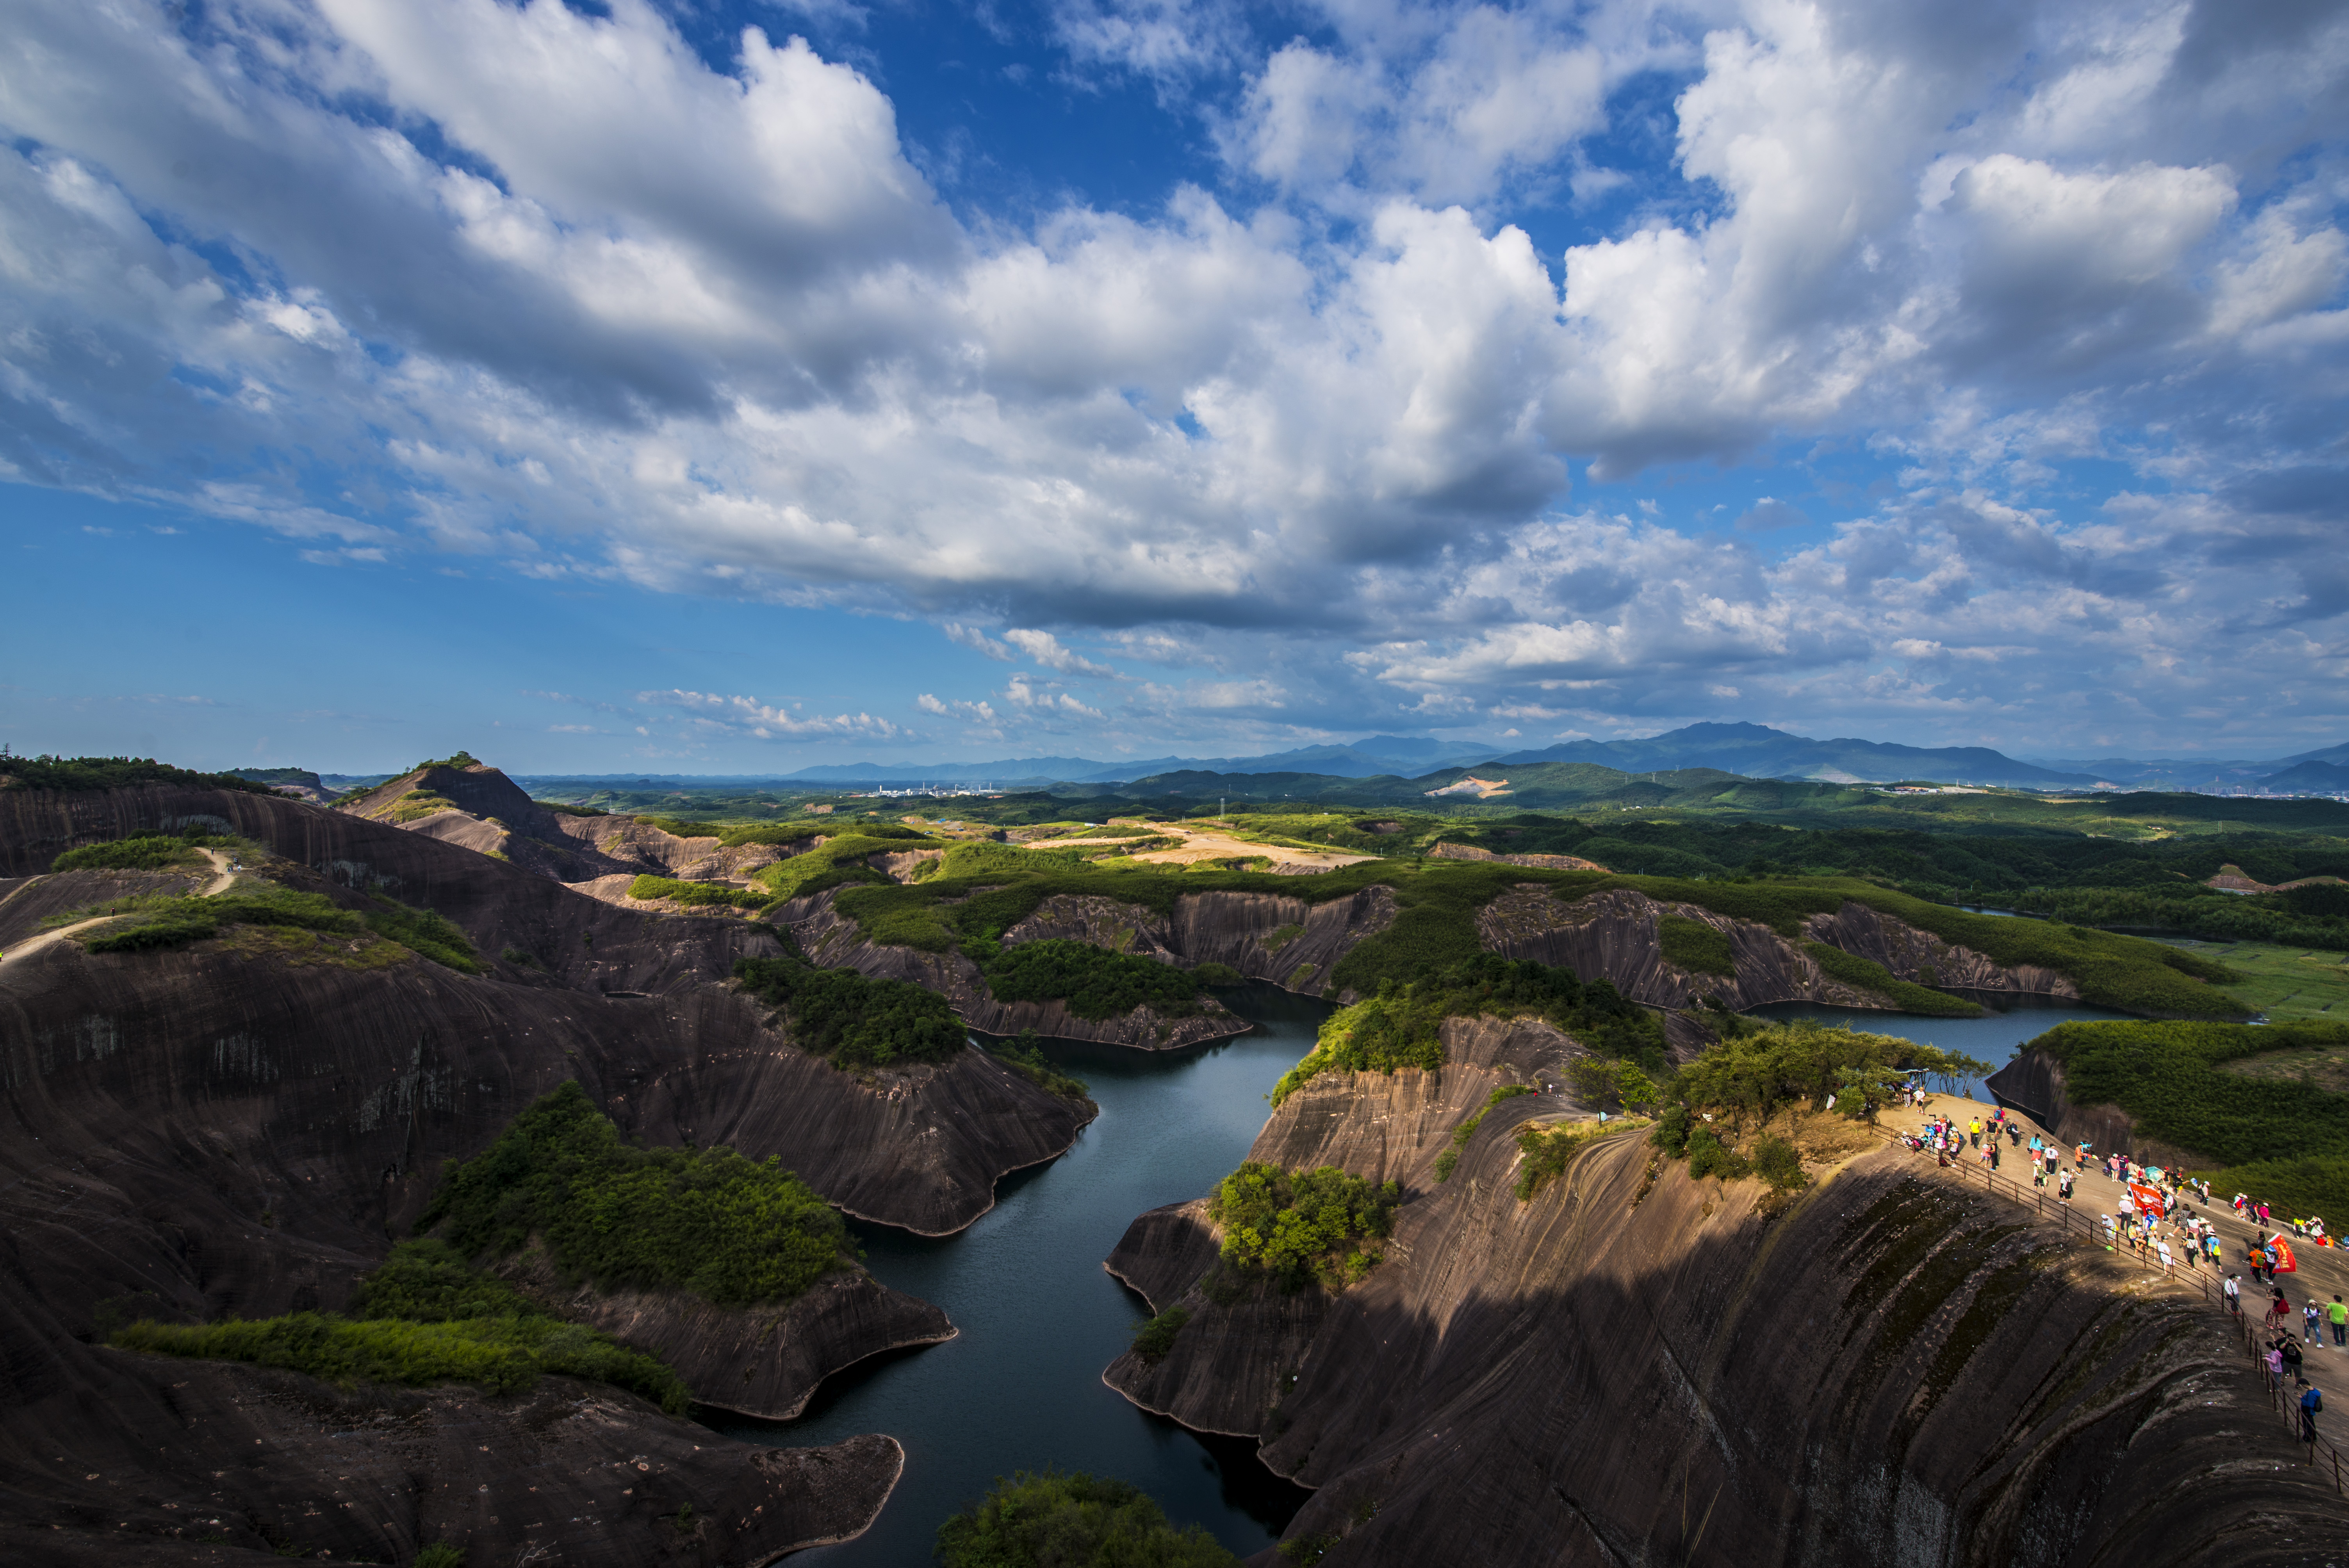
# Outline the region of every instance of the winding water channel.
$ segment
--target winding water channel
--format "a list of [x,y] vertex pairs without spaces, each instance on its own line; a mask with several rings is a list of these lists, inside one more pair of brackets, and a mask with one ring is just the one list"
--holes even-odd
[[[1242,1556],[1270,1544],[1308,1495],[1257,1463],[1252,1439],[1205,1438],[1135,1408],[1100,1382],[1100,1373],[1125,1346],[1147,1306],[1099,1266],[1134,1216],[1151,1208],[1202,1195],[1241,1161],[1268,1114],[1265,1098],[1282,1073],[1309,1051],[1330,1006],[1259,984],[1222,994],[1227,1006],[1259,1026],[1248,1036],[1183,1052],[1152,1054],[1075,1041],[1046,1041],[1046,1055],[1088,1082],[1102,1113],[1064,1156],[999,1181],[996,1207],[960,1234],[932,1240],[852,1221],[873,1273],[885,1283],[943,1306],[961,1332],[947,1344],[875,1357],[827,1381],[802,1419],[785,1424],[721,1417],[716,1429],[747,1440],[802,1447],[873,1430],[895,1435],[907,1449],[905,1474],[877,1522],[856,1541],[794,1554],[792,1562],[830,1568],[899,1568],[928,1562],[937,1524],[1002,1475],[1054,1465],[1125,1480],[1156,1498],[1178,1525],[1201,1524]],[[2123,1017],[2096,1008],[2038,1005],[1965,1021],[1783,1003],[1754,1011],[1914,1037],[2002,1064],[2024,1040],[2060,1021]]]
[[1228,1006],[1260,1026],[1250,1036],[1165,1055],[1069,1041],[1046,1042],[1046,1055],[1089,1084],[1102,1113],[1063,1157],[999,1182],[996,1207],[958,1235],[929,1241],[883,1226],[855,1225],[870,1270],[885,1283],[943,1306],[961,1333],[947,1344],[874,1358],[827,1381],[802,1418],[787,1424],[721,1418],[717,1429],[742,1439],[802,1447],[875,1430],[895,1436],[907,1449],[905,1474],[877,1522],[856,1541],[792,1555],[792,1564],[902,1568],[928,1562],[936,1527],[952,1511],[984,1494],[995,1476],[1050,1465],[1126,1480],[1155,1497],[1177,1524],[1199,1523],[1243,1556],[1268,1546],[1309,1494],[1264,1470],[1248,1439],[1204,1439],[1137,1409],[1100,1382],[1100,1373],[1126,1346],[1147,1306],[1100,1267],[1132,1220],[1147,1209],[1203,1195],[1242,1161],[1268,1113],[1265,1098],[1281,1075],[1309,1051],[1328,1006],[1259,985],[1220,993]]

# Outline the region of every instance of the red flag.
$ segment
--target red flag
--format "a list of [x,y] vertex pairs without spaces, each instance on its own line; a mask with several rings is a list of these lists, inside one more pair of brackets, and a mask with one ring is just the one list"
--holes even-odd
[[2296,1272],[2296,1261],[2288,1243],[2280,1233],[2268,1243],[2273,1261],[2271,1267],[2273,1273]]
[[2127,1184],[2137,1212],[2160,1217],[2166,1217],[2166,1201],[2158,1187],[2132,1182]]

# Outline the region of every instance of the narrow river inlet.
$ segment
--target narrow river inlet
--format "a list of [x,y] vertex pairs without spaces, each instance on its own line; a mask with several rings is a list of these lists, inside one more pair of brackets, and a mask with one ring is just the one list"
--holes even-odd
[[929,1241],[882,1225],[851,1223],[879,1280],[942,1306],[961,1332],[953,1342],[873,1358],[827,1380],[801,1420],[780,1424],[712,1414],[716,1430],[745,1440],[805,1447],[875,1430],[895,1437],[906,1449],[905,1471],[878,1521],[858,1540],[793,1554],[793,1563],[904,1567],[928,1562],[936,1526],[1003,1474],[1053,1466],[1127,1480],[1156,1498],[1177,1525],[1201,1524],[1242,1556],[1269,1545],[1309,1494],[1262,1469],[1250,1439],[1203,1438],[1136,1408],[1100,1382],[1101,1371],[1125,1348],[1148,1307],[1100,1266],[1133,1218],[1148,1209],[1200,1196],[1241,1162],[1269,1112],[1265,1099],[1281,1075],[1310,1050],[1328,1006],[1258,984],[1220,993],[1227,1006],[1259,1026],[1251,1035],[1164,1056],[1071,1041],[1047,1041],[1042,1048],[1057,1065],[1087,1081],[1102,1113],[1061,1158],[1000,1181],[995,1208],[958,1235]]

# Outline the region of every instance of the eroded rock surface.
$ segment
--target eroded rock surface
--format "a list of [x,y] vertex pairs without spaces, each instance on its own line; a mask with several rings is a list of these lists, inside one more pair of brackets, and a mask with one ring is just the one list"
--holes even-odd
[[2063,1063],[2042,1050],[2023,1050],[1984,1082],[2001,1103],[2025,1113],[2064,1144],[2089,1143],[2097,1157],[2117,1152],[2140,1163],[2168,1167],[2206,1168],[2224,1163],[2142,1134],[2128,1113],[2110,1103],[2081,1105],[2071,1100]]
[[[1530,1097],[1504,1101],[1481,1121],[1451,1180],[1405,1202],[1387,1258],[1363,1283],[1321,1302],[1310,1329],[1254,1324],[1190,1290],[1195,1316],[1155,1369],[1122,1357],[1107,1377],[1187,1422],[1257,1408],[1265,1461],[1318,1491],[1287,1534],[1331,1542],[1325,1564],[1803,1563],[2326,1563],[2349,1536],[2349,1505],[2304,1467],[2225,1321],[2189,1296],[1926,1171],[1903,1151],[1874,1151],[1817,1168],[1818,1183],[1784,1212],[1766,1218],[1760,1183],[1693,1181],[1632,1133],[1603,1140],[1525,1203],[1515,1195],[1516,1129],[1552,1109]],[[1122,1276],[1170,1288],[1211,1243],[1199,1215],[1178,1205],[1139,1221],[1113,1262]],[[1368,1129],[1381,1103],[1364,1094],[1360,1174],[1391,1157]],[[1329,1135],[1320,1146],[1345,1161],[1349,1139]]]

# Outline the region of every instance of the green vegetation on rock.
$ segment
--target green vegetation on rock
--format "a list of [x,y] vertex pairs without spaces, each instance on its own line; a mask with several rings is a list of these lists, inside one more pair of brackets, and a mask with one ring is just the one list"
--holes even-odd
[[628,898],[639,900],[664,900],[690,906],[712,906],[756,910],[764,909],[776,902],[771,895],[709,882],[687,881],[645,873],[635,878],[627,891]]
[[544,1374],[566,1375],[612,1384],[657,1402],[672,1414],[684,1414],[691,1396],[674,1371],[653,1357],[626,1349],[592,1328],[540,1315],[429,1323],[382,1319],[356,1321],[310,1312],[269,1319],[183,1326],[140,1322],[116,1332],[110,1343],[126,1349],[191,1357],[238,1361],[294,1370],[338,1385],[371,1383],[420,1386],[448,1382],[471,1383],[500,1396],[525,1392]]
[[1154,1364],[1170,1352],[1176,1337],[1191,1318],[1188,1309],[1174,1305],[1155,1315],[1141,1326],[1132,1342],[1131,1348],[1134,1354]]
[[563,1275],[607,1290],[630,1287],[689,1291],[723,1306],[742,1306],[796,1295],[852,1258],[842,1218],[774,1157],[759,1163],[723,1147],[699,1150],[628,1146],[575,1082],[567,1082],[521,1113],[488,1150],[449,1170],[415,1229],[438,1233],[463,1257],[505,1257],[537,1241]]
[[1438,1182],[1447,1181],[1456,1166],[1459,1154],[1472,1138],[1488,1111],[1506,1099],[1536,1093],[1529,1085],[1504,1085],[1492,1091],[1484,1109],[1462,1123],[1452,1135],[1451,1147],[1439,1153],[1434,1169]]
[[1588,1148],[1614,1129],[1595,1121],[1549,1128],[1530,1124],[1519,1128],[1515,1140],[1522,1157],[1514,1191],[1520,1202],[1529,1202],[1549,1180],[1564,1172]]
[[[1746,1031],[1716,1042],[1682,1068],[1663,1089],[1664,1098],[1683,1107],[1764,1123],[1780,1109],[1794,1104],[1823,1109],[1829,1095],[1837,1098],[1837,1111],[1871,1116],[1910,1069],[1936,1076],[1946,1086],[1989,1071],[1987,1063],[1899,1037],[1830,1027],[1805,1019]],[[1673,1121],[1669,1110],[1659,1116],[1660,1128]],[[1661,1140],[1668,1148],[1672,1133],[1666,1131]]]
[[1019,1036],[988,1047],[990,1054],[1048,1092],[1070,1099],[1089,1100],[1089,1086],[1081,1080],[1059,1070],[1043,1053],[1036,1031],[1028,1028]]
[[1727,933],[1704,922],[1667,914],[1659,918],[1659,945],[1664,961],[1691,973],[1732,977],[1736,974],[1733,945]]
[[1337,1013],[1323,1024],[1315,1049],[1279,1080],[1271,1098],[1276,1107],[1312,1078],[1327,1070],[1392,1072],[1403,1066],[1433,1070],[1444,1060],[1439,1030],[1446,1017],[1481,1015],[1541,1017],[1604,1055],[1640,1062],[1663,1070],[1662,1030],[1651,1013],[1626,1000],[1604,979],[1584,985],[1570,969],[1483,954],[1413,984],[1382,983],[1376,995]]
[[230,774],[209,773],[181,769],[149,758],[52,756],[21,757],[0,752],[0,789],[94,791],[149,785],[232,790],[274,797],[272,786]]
[[1843,983],[1880,995],[1895,1004],[1897,1010],[1913,1014],[1956,1017],[1978,1017],[1986,1011],[1982,1006],[1897,978],[1877,962],[1816,941],[1806,941],[1800,945],[1826,975]]
[[732,973],[746,992],[782,1012],[794,1044],[844,1068],[888,1066],[902,1061],[948,1061],[968,1046],[966,1027],[944,996],[910,982],[869,978],[850,968],[821,969],[794,957],[739,959]]
[[206,863],[197,851],[202,847],[243,847],[243,840],[194,829],[181,831],[140,830],[117,840],[64,851],[51,862],[52,872],[95,870],[156,871],[199,867]]
[[673,1370],[652,1356],[628,1350],[592,1328],[562,1321],[500,1279],[471,1267],[447,1244],[429,1239],[398,1243],[387,1261],[362,1279],[353,1295],[348,1317],[305,1313],[271,1319],[182,1326],[140,1322],[113,1334],[110,1343],[134,1350],[285,1367],[339,1384],[384,1383],[420,1386],[450,1381],[471,1382],[500,1395],[526,1391],[543,1374],[571,1375],[627,1388],[681,1416],[689,1405],[689,1392]]
[[422,761],[409,769],[409,773],[419,773],[436,769],[466,769],[484,766],[468,751],[460,749],[447,758]]
[[936,1556],[942,1568],[1237,1568],[1240,1561],[1200,1526],[1176,1531],[1156,1502],[1126,1482],[1050,1470],[999,1478],[988,1495],[947,1520],[938,1530]]
[[1120,953],[1074,939],[1048,938],[986,952],[978,959],[989,992],[997,1000],[1008,1003],[1061,1000],[1077,1017],[1096,1021],[1121,1016],[1144,1006],[1164,1017],[1191,1016],[1202,1011],[1199,999],[1204,984],[1199,975],[1153,958]]
[[752,884],[765,891],[771,902],[779,903],[855,882],[892,885],[888,877],[865,861],[873,855],[935,846],[936,841],[905,828],[889,830],[860,823],[847,825],[834,837],[812,849],[761,868],[751,876]]
[[1269,1275],[1288,1291],[1299,1290],[1317,1279],[1334,1291],[1363,1278],[1383,1255],[1368,1243],[1385,1239],[1392,1232],[1394,1210],[1401,1201],[1400,1186],[1391,1181],[1380,1186],[1330,1165],[1294,1176],[1274,1165],[1251,1161],[1219,1182],[1209,1201],[1208,1214],[1225,1230],[1221,1253],[1226,1263],[1245,1274]]
[[241,883],[225,892],[211,896],[138,895],[107,902],[53,917],[46,924],[63,925],[102,915],[124,915],[129,923],[109,925],[81,940],[93,953],[123,953],[177,948],[216,936],[223,927],[241,925],[283,927],[347,937],[378,936],[461,974],[480,974],[479,957],[462,931],[436,913],[378,898],[365,911],[347,910],[324,895],[267,884]]
[[2349,1096],[2305,1084],[2219,1070],[2223,1065],[2271,1052],[2349,1047],[2349,1024],[2307,1022],[2263,1026],[2209,1022],[2064,1023],[2028,1043],[2064,1064],[2067,1098],[2075,1105],[2113,1104],[2129,1115],[2141,1134],[2220,1166],[2212,1181],[2267,1201],[2282,1215],[2324,1214],[2331,1221],[2349,1214]]

